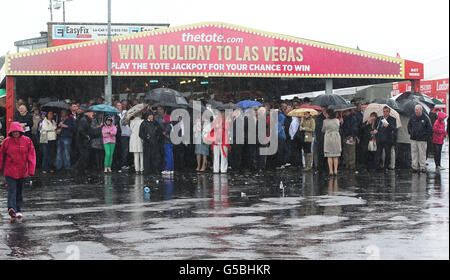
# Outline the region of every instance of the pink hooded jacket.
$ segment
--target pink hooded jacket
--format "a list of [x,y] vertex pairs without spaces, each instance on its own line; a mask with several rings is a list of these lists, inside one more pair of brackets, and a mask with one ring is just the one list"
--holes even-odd
[[439,112],[438,114],[438,118],[434,124],[433,127],[433,144],[443,144],[445,136],[447,135],[445,127],[445,122],[440,121],[444,119],[448,116],[443,112]]
[[[0,148],[0,172],[4,167],[4,175],[16,179],[25,178],[35,173],[36,161],[35,150],[32,142],[30,138],[24,136],[24,131],[19,122],[12,122],[10,126],[9,135],[3,142]],[[22,135],[17,138],[12,137],[12,131],[19,131]]]

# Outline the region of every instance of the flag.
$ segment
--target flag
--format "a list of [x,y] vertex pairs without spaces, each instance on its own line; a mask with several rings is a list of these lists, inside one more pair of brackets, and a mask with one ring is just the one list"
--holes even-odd
[[398,52],[397,52],[396,56],[397,58],[401,58]]
[[360,50],[359,46],[357,45],[356,49],[359,50]]

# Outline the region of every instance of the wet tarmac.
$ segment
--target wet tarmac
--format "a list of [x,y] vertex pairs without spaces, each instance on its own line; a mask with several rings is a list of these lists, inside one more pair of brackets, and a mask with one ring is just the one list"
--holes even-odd
[[[250,260],[271,259],[449,259],[449,169],[437,173],[431,157],[427,174],[413,174],[406,170],[390,171],[386,174],[344,171],[334,180],[312,173],[303,173],[295,168],[256,174],[239,175],[231,173],[221,175],[189,172],[166,176],[147,176],[123,173],[101,174],[73,178],[52,174],[40,175],[32,179],[25,191],[24,218],[22,222],[10,223],[6,210],[7,187],[0,183],[0,206],[5,210],[0,216],[0,259],[226,259]],[[448,169],[448,144],[443,151],[442,163]]]

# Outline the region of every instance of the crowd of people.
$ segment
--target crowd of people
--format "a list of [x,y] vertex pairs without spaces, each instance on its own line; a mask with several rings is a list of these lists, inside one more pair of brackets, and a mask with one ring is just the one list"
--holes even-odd
[[[189,171],[222,173],[233,172],[260,172],[266,169],[282,169],[295,166],[306,172],[314,170],[337,176],[339,170],[385,170],[408,167],[415,172],[426,171],[427,146],[433,150],[436,169],[442,169],[440,160],[443,142],[448,132],[445,112],[433,112],[434,116],[425,114],[421,106],[417,104],[415,113],[402,125],[407,127],[410,145],[409,155],[396,157],[396,153],[402,153],[397,148],[398,121],[390,115],[390,107],[384,107],[382,116],[372,113],[367,121],[363,121],[364,111],[368,103],[356,102],[354,108],[337,112],[325,106],[314,116],[307,112],[301,117],[290,117],[289,112],[311,102],[308,98],[266,103],[249,109],[254,111],[254,117],[250,119],[248,114],[234,114],[227,119],[224,111],[210,119],[205,118],[191,123],[192,131],[189,140],[174,144],[169,136],[177,124],[182,126],[178,136],[183,137],[186,131],[181,117],[176,120],[171,119],[171,108],[146,104],[145,109],[124,123],[128,110],[145,100],[113,101],[120,114],[111,114],[89,111],[90,106],[104,103],[104,99],[99,98],[84,104],[71,101],[69,109],[43,111],[36,102],[19,100],[14,120],[21,124],[25,135],[32,140],[37,156],[37,166],[42,174],[63,171],[81,173],[91,170],[108,172],[128,172],[171,175],[176,171]],[[250,120],[259,123],[262,111],[265,117],[268,138],[272,124],[276,126],[278,142],[277,152],[272,155],[263,155],[258,148],[267,147],[270,143],[251,143],[248,128]],[[236,129],[238,121],[244,122],[244,143],[236,142],[239,133]],[[277,123],[270,123],[270,110],[277,110]],[[206,99],[203,103],[207,110],[214,108]],[[7,136],[3,123],[2,135]]]

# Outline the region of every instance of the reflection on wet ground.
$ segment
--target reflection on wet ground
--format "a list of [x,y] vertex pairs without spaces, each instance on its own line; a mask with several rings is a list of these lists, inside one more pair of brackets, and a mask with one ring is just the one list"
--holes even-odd
[[[449,259],[449,190],[448,169],[435,173],[433,160],[429,158],[429,172],[425,174],[413,174],[405,170],[385,173],[375,173],[342,171],[338,178],[328,178],[312,173],[305,174],[295,168],[258,174],[239,175],[231,173],[225,175],[184,173],[169,177],[114,173],[105,175],[93,175],[81,178],[68,178],[58,175],[38,176],[25,190],[24,222],[11,224],[5,210],[0,221],[0,259],[379,259]],[[0,184],[0,206],[6,210],[7,187]],[[443,165],[448,168],[448,145],[443,154]],[[151,190],[147,194],[144,190],[145,186]],[[280,180],[285,188],[280,190]]]

